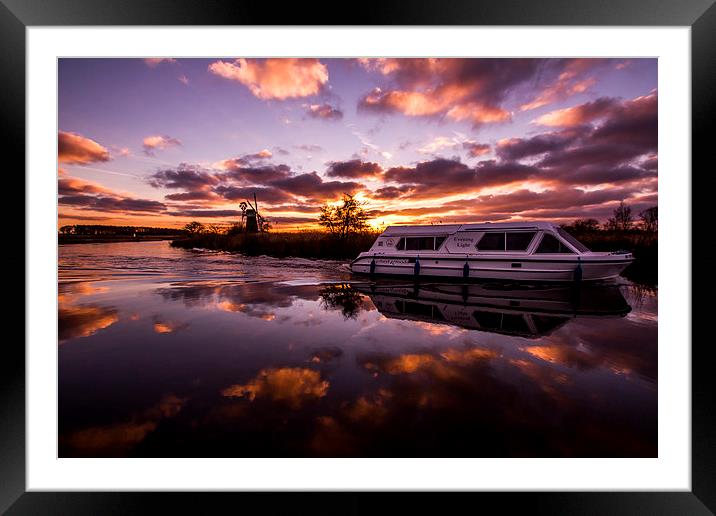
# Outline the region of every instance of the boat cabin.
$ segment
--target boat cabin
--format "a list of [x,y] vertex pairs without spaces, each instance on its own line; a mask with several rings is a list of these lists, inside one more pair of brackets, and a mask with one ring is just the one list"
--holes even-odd
[[440,254],[484,254],[488,255],[511,254],[569,254],[576,255],[588,253],[589,249],[571,235],[558,226],[543,221],[529,224],[515,223],[493,223],[437,226],[391,226],[384,231],[371,248],[370,253],[377,254],[408,254],[436,252]]

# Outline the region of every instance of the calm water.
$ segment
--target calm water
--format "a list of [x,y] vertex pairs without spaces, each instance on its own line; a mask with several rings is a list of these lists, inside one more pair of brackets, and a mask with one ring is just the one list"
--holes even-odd
[[585,288],[485,285],[375,283],[351,277],[345,263],[262,258],[172,249],[167,242],[61,245],[59,253],[59,456],[282,456],[498,456],[657,456],[657,291],[622,282],[618,286]]

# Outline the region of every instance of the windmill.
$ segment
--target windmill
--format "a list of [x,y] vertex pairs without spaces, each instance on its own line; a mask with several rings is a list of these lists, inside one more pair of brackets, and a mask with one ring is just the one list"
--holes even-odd
[[255,233],[264,231],[266,223],[265,219],[259,214],[257,207],[258,205],[255,192],[254,194],[254,202],[253,206],[249,200],[241,202],[240,205],[242,212],[242,220],[246,216],[245,229],[246,233]]

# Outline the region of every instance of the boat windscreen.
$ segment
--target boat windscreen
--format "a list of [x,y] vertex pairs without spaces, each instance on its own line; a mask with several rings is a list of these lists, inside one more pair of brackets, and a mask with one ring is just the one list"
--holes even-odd
[[577,240],[577,239],[561,228],[556,228],[560,236],[582,253],[590,251],[586,246]]

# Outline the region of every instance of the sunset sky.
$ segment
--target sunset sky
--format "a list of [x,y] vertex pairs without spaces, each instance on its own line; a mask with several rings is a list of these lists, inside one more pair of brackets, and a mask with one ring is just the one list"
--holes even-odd
[[240,219],[238,203],[257,194],[260,212],[279,230],[315,227],[320,206],[350,192],[365,202],[373,224],[501,221],[526,219],[564,222],[589,216],[604,221],[622,199],[638,212],[657,203],[657,59],[171,59],[59,59],[58,224],[109,224],[178,227],[194,219],[206,223],[229,223]]

